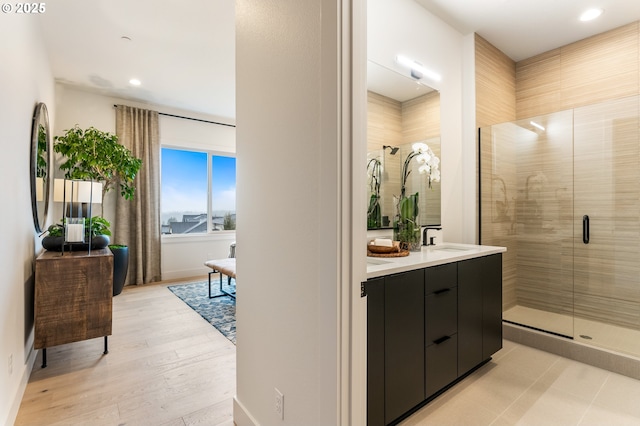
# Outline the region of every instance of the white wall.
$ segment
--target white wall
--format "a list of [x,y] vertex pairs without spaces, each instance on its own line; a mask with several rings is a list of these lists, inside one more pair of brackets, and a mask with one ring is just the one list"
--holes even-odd
[[[3,41],[0,45],[0,56],[3,64],[0,68],[0,146],[2,150],[0,157],[0,196],[5,206],[0,212],[3,242],[0,259],[1,276],[0,289],[0,424],[7,425],[13,424],[35,357],[33,347],[33,261],[36,253],[41,252],[41,241],[35,232],[31,212],[29,171],[31,127],[35,103],[44,102],[48,107],[50,121],[55,121],[54,86],[49,64],[35,17],[5,13],[0,19],[0,37]],[[12,357],[12,372],[8,367]]]
[[[165,113],[225,123],[234,124],[233,120],[216,117],[164,107],[115,98],[81,90],[66,85],[58,84],[56,90],[57,119],[54,134],[58,135],[77,124],[83,128],[93,126],[104,131],[115,132],[115,113],[114,104],[122,104],[154,110]],[[225,232],[220,234],[197,236],[162,236],[162,275],[164,280],[192,277],[206,274],[208,270],[202,265],[206,259],[227,257],[230,243],[235,241],[235,232]],[[235,153],[235,128],[165,116],[160,116],[160,133],[161,143],[176,147],[185,147],[195,149],[211,150],[223,153]],[[116,192],[112,192],[106,195],[105,206],[105,218],[110,221],[114,221]]]
[[415,60],[442,76],[441,81],[425,80],[426,84],[440,91],[441,107],[442,177],[442,216],[443,234],[445,241],[475,243],[475,145],[472,130],[470,139],[463,122],[463,106],[467,106],[467,94],[473,92],[474,87],[463,86],[465,68],[468,64],[463,35],[433,15],[413,0],[368,0],[368,58],[387,67],[402,72],[408,72],[395,62],[396,55],[402,54]]
[[[285,424],[350,424],[332,419],[334,405],[321,406],[327,398],[319,384],[321,379],[337,375],[330,365],[321,365],[319,358],[333,356],[333,342],[327,337],[325,347],[319,340],[334,327],[337,339],[342,328],[329,319],[341,307],[342,300],[326,297],[325,291],[340,293],[339,265],[317,263],[318,259],[327,252],[340,251],[340,246],[331,246],[329,236],[341,233],[331,220],[333,204],[321,205],[315,195],[330,190],[337,164],[324,162],[320,152],[331,147],[320,136],[327,117],[317,110],[328,92],[322,85],[324,75],[319,76],[318,50],[332,44],[318,30],[319,10],[306,2],[242,0],[237,3],[237,53],[238,187],[259,178],[266,190],[238,197],[239,285],[237,367],[237,392],[233,419],[241,426],[252,424],[281,424],[273,409],[274,387],[285,393]],[[470,91],[474,90],[465,68],[474,57],[469,52],[469,40],[411,0],[368,0],[367,5],[369,16],[368,44],[377,43],[376,55],[368,57],[393,69],[395,55],[401,52],[423,63],[444,77],[431,85],[441,92],[441,112],[443,171],[443,223],[446,241],[474,242],[475,224],[467,222],[475,203],[475,168],[466,170],[474,164],[475,150],[473,130],[468,129]],[[364,241],[364,221],[349,215],[343,203],[341,219],[363,228],[356,241]],[[365,324],[355,314],[351,345],[358,346]],[[273,197],[278,197],[282,209],[252,210],[254,205],[271,205]],[[285,223],[274,234],[273,229],[254,224],[260,221]],[[354,141],[354,154],[365,159],[366,147]],[[360,258],[352,258],[349,264],[355,271],[364,263]],[[337,365],[348,371],[355,369],[344,357]],[[362,59],[357,46],[344,57]],[[365,380],[354,380],[353,387],[365,389]],[[365,211],[366,206],[363,198],[353,211]],[[257,138],[264,143],[259,146],[248,145]],[[365,162],[351,159],[355,168]],[[339,185],[332,189],[338,194],[344,187]],[[265,276],[264,269],[275,273]],[[256,73],[255,64],[262,64]],[[354,297],[353,312],[357,311]],[[322,19],[333,16],[325,13]]]
[[[351,141],[341,132],[350,125],[351,108],[341,110],[341,97],[350,87],[339,87],[341,75],[339,28],[348,37],[351,27],[342,23],[338,15],[349,2],[302,0],[238,0],[236,4],[236,73],[238,188],[256,188],[252,191],[238,191],[238,222],[237,391],[234,408],[234,421],[239,425],[339,425],[343,399],[340,369],[349,373],[349,359],[342,359],[342,321],[342,297],[350,282],[344,282],[344,271],[350,271],[350,263],[343,260],[353,238],[342,244],[351,227],[350,207],[343,198],[351,199]],[[275,387],[284,394],[284,421],[280,420],[274,409]],[[362,140],[361,149],[363,166],[366,150]],[[365,221],[362,215],[359,221],[364,232]]]

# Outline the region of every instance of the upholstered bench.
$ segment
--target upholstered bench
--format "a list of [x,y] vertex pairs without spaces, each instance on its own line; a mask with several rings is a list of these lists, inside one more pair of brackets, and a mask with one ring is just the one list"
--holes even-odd
[[[228,282],[230,285],[231,279],[236,279],[236,258],[225,258],[223,259],[209,260],[204,263],[207,267],[211,268],[211,270],[208,274],[209,298],[229,296],[235,299],[235,293],[230,293],[223,289],[222,284],[222,276],[225,275],[228,277]],[[219,289],[222,294],[214,296],[211,293],[211,275],[215,273],[220,273],[220,278]]]

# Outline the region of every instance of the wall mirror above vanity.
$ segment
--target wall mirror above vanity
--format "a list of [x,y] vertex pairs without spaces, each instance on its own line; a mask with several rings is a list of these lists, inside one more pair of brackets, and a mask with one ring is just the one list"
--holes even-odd
[[30,170],[32,213],[36,232],[43,232],[47,217],[49,201],[50,175],[52,156],[52,149],[47,106],[43,103],[38,103],[35,108],[33,116],[31,142]]
[[[401,194],[402,167],[407,157],[412,151],[412,145],[417,142],[425,143],[441,161],[440,132],[440,94],[407,71],[405,75],[368,59],[367,70],[368,107],[367,128],[367,200],[368,204],[367,221],[367,229],[385,229],[393,227],[393,219],[397,212],[395,198]],[[431,182],[418,172],[418,164],[412,164],[405,188],[407,194],[419,192],[419,209],[418,221],[421,226],[441,224],[441,197],[440,182]]]

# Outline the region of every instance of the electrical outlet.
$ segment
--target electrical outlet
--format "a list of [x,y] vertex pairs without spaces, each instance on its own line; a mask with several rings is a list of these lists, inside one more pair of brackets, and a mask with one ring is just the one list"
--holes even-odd
[[279,416],[281,420],[284,420],[284,397],[282,393],[276,388],[274,388],[275,392],[275,403],[274,407],[275,411]]
[[8,371],[9,375],[11,375],[13,370],[13,356],[11,353],[8,359]]

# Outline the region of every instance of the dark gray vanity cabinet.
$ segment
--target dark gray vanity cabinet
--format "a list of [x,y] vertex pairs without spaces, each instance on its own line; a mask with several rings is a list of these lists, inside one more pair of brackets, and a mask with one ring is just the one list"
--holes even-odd
[[384,404],[386,425],[420,403],[425,399],[424,326],[424,270],[420,269],[385,277],[384,316],[384,361],[385,399]]
[[367,424],[373,426],[393,424],[490,358],[502,345],[502,254],[487,256],[425,268],[368,280],[365,284],[367,299]]
[[502,254],[495,254],[484,258],[482,273],[483,279],[483,361],[489,358],[502,348],[503,339],[502,330]]
[[458,262],[458,371],[460,375],[469,371],[488,358],[502,347],[502,254],[486,256]]
[[369,425],[384,425],[385,389],[385,384],[384,380],[385,372],[385,344],[384,331],[385,327],[384,322],[385,317],[384,313],[385,305],[385,278],[381,277],[366,281],[367,307],[367,416],[369,420]]
[[457,378],[457,268],[455,263],[425,268],[425,313],[424,317],[425,325],[425,394],[427,398],[434,394]]

